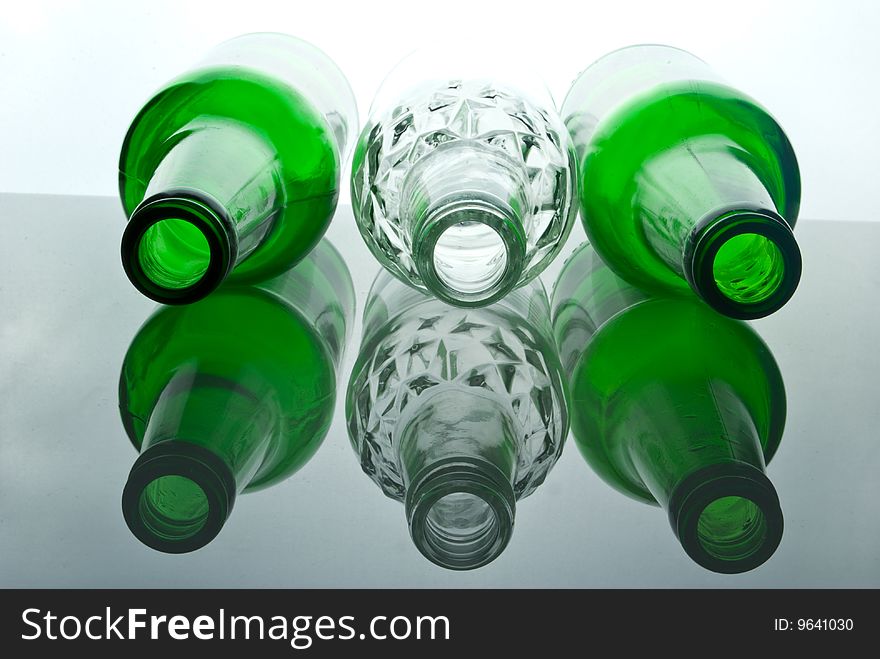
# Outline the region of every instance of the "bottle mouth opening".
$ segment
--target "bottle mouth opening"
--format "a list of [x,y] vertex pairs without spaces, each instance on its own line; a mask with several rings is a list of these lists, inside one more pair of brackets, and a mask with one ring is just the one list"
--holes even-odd
[[731,237],[721,245],[713,260],[713,274],[718,290],[731,301],[742,304],[761,304],[777,293],[784,279],[785,264],[780,248],[772,239],[757,233],[743,233]]
[[432,468],[430,474],[415,479],[409,489],[406,503],[411,535],[416,546],[423,555],[438,566],[454,570],[470,570],[488,564],[504,551],[512,535],[515,510],[515,498],[511,484],[505,481],[499,470],[491,465],[453,464]]
[[708,304],[724,315],[744,319],[760,318],[777,311],[791,298],[799,283],[802,267],[800,250],[789,226],[781,217],[770,211],[759,210],[737,211],[720,215],[714,214],[711,219],[700,223],[691,237],[686,253],[685,272],[691,286]]
[[504,275],[507,268],[507,249],[500,235],[492,227],[476,222],[462,221],[447,228],[440,236],[435,245],[433,256],[433,266],[438,278],[446,287],[463,295],[476,296],[492,290]]
[[159,302],[167,304],[189,303],[205,297],[217,287],[229,273],[235,261],[235,249],[234,232],[230,231],[223,212],[211,202],[187,197],[164,197],[147,199],[133,212],[123,237],[122,246],[123,265],[130,280],[142,293]]
[[168,553],[184,553],[196,550],[210,543],[223,527],[234,502],[234,479],[229,468],[222,459],[203,447],[172,439],[151,447],[140,456],[133,467],[123,492],[122,505],[124,518],[133,535],[144,544],[156,550]]
[[775,489],[762,471],[749,465],[736,463],[712,466],[692,474],[676,487],[670,499],[669,509],[670,519],[684,549],[693,560],[705,568],[716,572],[730,574],[746,572],[759,566],[771,557],[780,543],[783,532],[783,516]]
[[767,520],[759,504],[746,497],[736,496],[722,496],[707,504],[699,516],[697,524],[697,537],[704,551],[714,559],[726,561],[740,561],[747,560],[762,549],[767,537]]
[[473,199],[467,203],[445,210],[441,217],[432,218],[424,235],[417,241],[417,269],[427,289],[445,302],[459,307],[475,307],[488,305],[502,298],[520,283],[523,268],[524,240],[515,223],[492,206]]
[[425,540],[433,554],[442,555],[457,562],[467,562],[473,557],[482,557],[493,552],[501,533],[498,517],[490,504],[478,495],[467,492],[454,492],[443,497],[434,503],[428,511],[426,517]]
[[210,508],[208,497],[198,483],[184,476],[171,474],[154,479],[141,492],[138,508],[141,519],[147,530],[155,536],[171,542],[190,539],[203,529],[207,521]]
[[211,257],[208,240],[197,225],[185,219],[170,218],[155,222],[142,234],[138,247],[138,262],[145,276],[158,286],[169,289],[180,289],[190,287],[199,281],[207,272]]

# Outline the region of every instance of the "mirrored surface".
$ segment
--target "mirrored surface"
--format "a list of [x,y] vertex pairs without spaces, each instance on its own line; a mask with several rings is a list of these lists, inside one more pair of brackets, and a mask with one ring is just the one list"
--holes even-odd
[[[192,554],[168,555],[149,549],[132,536],[123,520],[120,497],[136,453],[127,440],[118,413],[119,370],[129,342],[156,305],[133,289],[120,266],[119,241],[126,222],[118,201],[112,198],[18,195],[1,195],[0,208],[0,587],[159,587],[573,587],[606,586],[835,587],[880,586],[880,518],[876,510],[880,448],[875,436],[880,419],[877,401],[880,352],[875,345],[878,322],[875,299],[880,286],[880,224],[803,220],[795,231],[803,253],[804,273],[800,288],[784,310],[752,324],[771,349],[785,380],[788,414],[783,441],[767,472],[776,487],[785,517],[785,535],[772,559],[745,575],[721,575],[706,571],[687,558],[659,510],[621,495],[592,472],[571,441],[541,488],[518,504],[515,533],[505,552],[489,565],[470,572],[452,572],[429,563],[410,542],[401,504],[384,496],[361,470],[346,433],[341,393],[328,436],[311,461],[293,477],[269,489],[242,496],[224,529],[210,545]],[[358,299],[357,319],[343,359],[341,385],[346,384],[356,356],[363,302],[379,266],[359,238],[349,208],[340,208],[327,235],[349,264]],[[578,225],[560,257],[541,278],[550,289],[565,259],[584,238]]]

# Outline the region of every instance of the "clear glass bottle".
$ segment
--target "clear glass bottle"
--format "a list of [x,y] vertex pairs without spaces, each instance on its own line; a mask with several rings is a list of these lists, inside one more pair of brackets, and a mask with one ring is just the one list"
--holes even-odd
[[354,213],[363,238],[377,259],[398,278],[453,305],[473,307],[489,304],[536,277],[556,256],[569,232],[577,209],[574,159],[569,136],[544,85],[514,58],[476,56],[471,47],[450,52],[448,48],[426,49],[405,60],[385,81],[372,106],[369,120],[362,132],[354,156],[351,184]]
[[534,281],[493,305],[477,309],[454,308],[409,287],[383,271],[374,283],[366,305],[362,343],[348,387],[346,410],[350,437],[364,470],[390,497],[404,502],[411,536],[418,550],[432,562],[450,569],[473,569],[494,560],[504,549],[512,534],[516,501],[536,490],[560,455],[568,429],[564,379],[550,331],[548,299],[539,281]]
[[721,82],[703,61],[684,51],[666,46],[647,45],[624,48],[599,59],[578,77],[563,104],[562,113],[578,153],[581,212],[592,245],[618,275],[637,286],[658,295],[692,291],[721,313],[738,319],[766,316],[784,305],[796,289],[801,273],[801,255],[792,232],[798,214],[801,192],[799,171],[793,148],[781,127],[765,109],[741,92]]
[[139,452],[121,497],[124,517],[133,534],[147,546],[169,553],[190,552],[207,544],[217,535],[228,517],[237,494],[274,485],[304,465],[322,443],[333,417],[339,364],[354,315],[354,293],[348,269],[336,251],[325,239],[291,271],[256,285],[226,284],[208,298],[190,305],[160,307],[144,324],[130,345],[122,367],[119,390],[121,418],[129,438]]
[[683,549],[697,564],[720,573],[739,573],[758,567],[774,553],[783,535],[783,517],[777,493],[764,470],[781,442],[786,414],[786,400],[782,376],[768,347],[746,323],[721,316],[696,299],[684,297],[651,297],[619,278],[586,242],[565,265],[553,293],[553,324],[564,368],[570,379],[572,430],[576,444],[593,469],[615,488],[639,500],[664,507]]
[[122,262],[132,283],[147,296],[164,303],[188,303],[206,296],[226,279],[251,282],[281,274],[309,252],[321,238],[336,208],[342,165],[357,129],[356,100],[343,74],[325,54],[313,46],[286,34],[248,34],[221,44],[192,69],[163,86],[145,105],[131,124],[123,144],[119,166],[120,194],[129,222],[122,240]]

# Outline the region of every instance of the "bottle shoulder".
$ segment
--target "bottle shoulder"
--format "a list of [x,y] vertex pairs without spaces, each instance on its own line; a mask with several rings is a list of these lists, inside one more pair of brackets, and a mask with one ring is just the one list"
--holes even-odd
[[213,48],[200,63],[198,68],[234,67],[238,70],[254,71],[293,88],[306,97],[327,121],[333,130],[338,147],[342,153],[348,153],[353,142],[351,133],[357,131],[358,119],[356,99],[345,75],[329,56],[313,44],[288,34],[268,32],[240,35]]
[[[593,185],[609,181],[608,176],[624,177],[636,173],[644,161],[662,152],[678,147],[684,147],[704,137],[712,137],[720,149],[728,150],[747,162],[765,182],[781,176],[786,187],[799,189],[799,174],[796,156],[784,129],[763,106],[740,90],[721,83],[697,80],[683,80],[659,85],[625,100],[598,121],[586,147],[581,150],[581,174],[586,178],[593,176],[601,177]],[[577,141],[577,112],[568,121]],[[794,189],[788,189],[788,196],[799,198]]]
[[[600,117],[577,107],[569,107],[564,121],[578,144],[579,152],[589,155],[590,149],[583,151],[581,142],[594,144],[608,139],[619,131],[639,132],[648,145],[671,144],[707,133],[723,133],[743,140],[749,132],[758,132],[757,139],[773,139],[773,133],[784,132],[773,116],[757,101],[739,89],[720,82],[696,79],[661,82],[617,101]],[[589,127],[589,132],[583,132],[582,127]]]
[[227,139],[220,131],[226,126],[250,132],[253,136],[268,142],[275,154],[283,183],[295,190],[304,188],[296,195],[300,198],[336,192],[340,157],[330,128],[324,118],[306,97],[291,86],[255,71],[234,67],[208,67],[187,72],[163,86],[144,105],[133,120],[126,134],[120,156],[121,185],[148,182],[152,172],[176,141],[186,132],[206,128],[218,130],[218,139]]

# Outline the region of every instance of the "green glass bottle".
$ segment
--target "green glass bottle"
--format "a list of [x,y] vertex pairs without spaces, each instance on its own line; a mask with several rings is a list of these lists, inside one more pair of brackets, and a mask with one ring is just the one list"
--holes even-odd
[[348,269],[328,241],[323,241],[293,270],[258,285],[227,284],[207,298],[191,305],[159,308],[136,334],[126,355],[120,377],[119,402],[124,428],[140,454],[130,473],[122,498],[123,516],[134,535],[149,547],[171,553],[191,552],[210,542],[225,523],[237,494],[273,485],[306,464],[321,443],[332,420],[336,390],[336,374],[354,313],[354,293]]
[[776,451],[783,433],[786,405],[782,378],[772,354],[757,334],[746,324],[719,315],[693,298],[648,296],[615,275],[587,243],[566,262],[553,295],[554,330],[570,385],[572,429],[577,445],[594,470],[615,488],[639,500],[663,506],[685,551],[697,564],[720,573],[738,573],[758,567],[774,553],[783,533],[783,516],[776,492],[764,469]]
[[355,99],[342,73],[324,53],[299,39],[281,34],[250,34],[222,43],[199,65],[162,87],[135,117],[124,140],[119,163],[119,191],[129,222],[122,240],[122,261],[129,279],[144,294],[162,303],[190,303],[207,295],[225,279],[253,282],[280,274],[308,253],[323,235],[337,204],[341,167],[352,134],[358,129]]
[[574,82],[561,111],[574,141],[580,167],[581,215],[593,246],[622,279],[655,294],[676,294],[691,290],[722,314],[737,318],[755,318],[768,315],[784,305],[796,289],[801,273],[801,254],[792,232],[800,204],[800,173],[792,146],[779,124],[762,107],[741,92],[719,81],[704,62],[681,50],[663,46],[634,46],[614,52],[594,63]]

